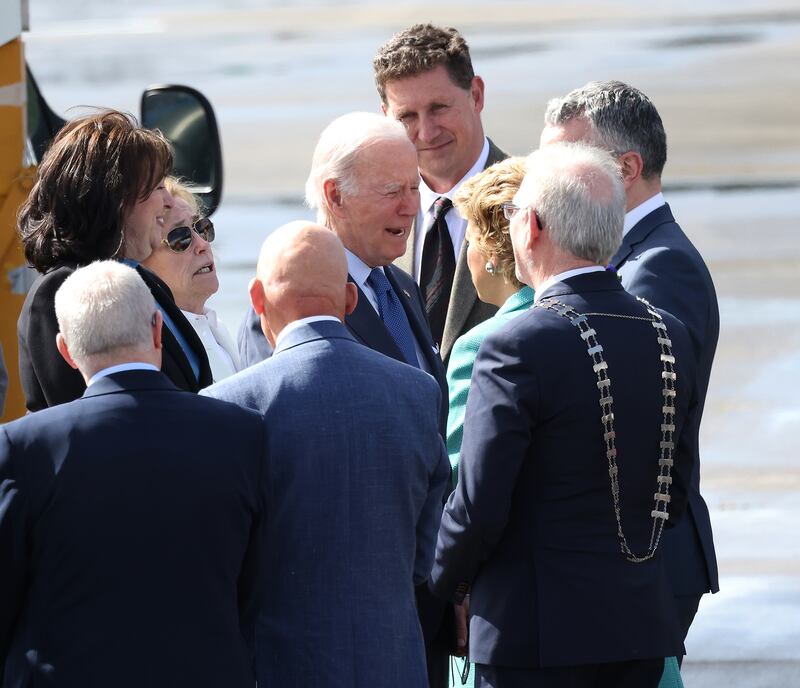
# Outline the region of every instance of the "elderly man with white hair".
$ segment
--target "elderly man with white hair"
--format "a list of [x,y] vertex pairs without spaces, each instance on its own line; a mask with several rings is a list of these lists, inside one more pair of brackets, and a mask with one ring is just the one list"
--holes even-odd
[[603,269],[621,241],[625,206],[624,188],[617,164],[608,152],[578,144],[560,143],[532,153],[527,162],[527,174],[512,204],[506,204],[519,279],[537,291],[533,308],[488,336],[477,356],[467,408],[458,484],[446,507],[438,540],[432,583],[436,592],[457,602],[470,601],[470,656],[476,663],[476,687],[569,686],[657,687],[665,657],[682,652],[682,637],[659,547],[663,527],[670,527],[684,510],[692,462],[691,441],[682,432],[695,408],[695,365],[688,333],[678,320],[625,293],[614,273]]
[[178,390],[160,370],[162,316],[147,286],[133,269],[111,260],[79,268],[66,279],[55,295],[58,349],[69,365],[78,369],[88,385],[81,399],[46,409],[0,427],[0,643],[0,682],[4,685],[47,683],[76,688],[93,685],[134,686],[255,686],[249,642],[257,588],[256,563],[260,559],[259,544],[264,443],[261,419],[255,412]]
[[[438,383],[442,400],[448,399],[444,367],[431,335],[420,290],[415,280],[391,263],[405,252],[412,224],[419,208],[419,177],[416,151],[400,122],[376,114],[355,112],[338,117],[322,132],[314,151],[311,169],[306,185],[306,201],[317,213],[317,222],[335,233],[344,246],[349,279],[357,288],[358,299],[354,310],[345,316],[345,324],[356,341],[387,356],[430,373]],[[422,583],[417,589],[417,600],[429,664],[440,663],[447,653],[440,634],[445,618],[445,608]],[[246,325],[240,333],[240,354],[243,362],[254,361],[248,352],[259,349],[262,357],[269,355],[257,308],[250,311]],[[447,403],[440,403],[438,428],[444,438],[447,418]],[[418,432],[418,428],[409,426],[408,433]]]

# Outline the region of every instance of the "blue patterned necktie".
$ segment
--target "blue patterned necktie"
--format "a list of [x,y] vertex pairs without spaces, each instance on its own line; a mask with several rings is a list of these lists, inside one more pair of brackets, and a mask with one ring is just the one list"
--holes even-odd
[[377,299],[380,316],[390,334],[406,361],[410,364],[419,367],[414,341],[414,336],[404,309],[386,276],[381,268],[377,267],[372,270],[367,281],[375,293]]

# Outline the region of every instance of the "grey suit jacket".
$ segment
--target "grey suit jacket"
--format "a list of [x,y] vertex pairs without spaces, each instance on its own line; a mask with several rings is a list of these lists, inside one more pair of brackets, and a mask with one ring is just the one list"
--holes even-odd
[[270,460],[265,481],[271,496],[266,515],[266,589],[256,629],[256,669],[259,686],[427,686],[424,647],[415,605],[414,585],[427,579],[431,567],[444,487],[449,477],[449,464],[436,422],[441,396],[435,383],[428,374],[358,344],[341,322],[321,321],[301,325],[281,340],[270,358],[212,386],[201,393],[258,410],[264,415]]
[[694,454],[694,467],[691,477],[687,517],[664,535],[665,557],[674,591],[678,595],[695,595],[719,590],[717,565],[708,508],[699,491],[699,429],[719,333],[719,310],[713,281],[705,263],[697,250],[675,221],[668,205],[664,205],[646,216],[630,230],[610,263],[617,268],[623,287],[633,295],[643,297],[655,306],[670,313],[683,323],[689,333],[697,365],[698,410],[685,431],[691,436]]
[[[463,241],[459,252],[454,279],[440,350],[441,356],[446,366],[453,345],[456,339],[476,325],[494,315],[497,310],[496,306],[482,302],[478,299],[467,264],[467,242]],[[416,228],[415,221],[407,246],[405,254],[396,260],[394,264],[415,277],[417,268],[414,259],[414,251]],[[489,154],[486,165],[488,167],[508,157],[508,155],[500,149],[489,138]]]

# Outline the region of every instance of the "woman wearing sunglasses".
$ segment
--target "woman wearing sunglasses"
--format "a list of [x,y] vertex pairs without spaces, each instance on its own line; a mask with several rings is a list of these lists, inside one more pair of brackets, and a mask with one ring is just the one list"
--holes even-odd
[[160,243],[143,265],[160,277],[169,287],[178,306],[199,337],[206,351],[211,369],[214,383],[241,370],[239,355],[236,346],[224,324],[213,310],[207,307],[206,302],[220,288],[210,244],[215,236],[213,224],[210,219],[199,215],[199,203],[195,196],[176,180],[170,177],[165,183],[173,198],[173,206],[169,213],[167,223]]
[[82,376],[62,359],[54,343],[58,328],[54,307],[55,292],[76,268],[98,260],[117,258],[133,265],[148,286],[165,318],[162,333],[162,370],[178,388],[195,392],[212,382],[206,353],[197,335],[176,306],[164,282],[139,265],[160,243],[168,214],[174,201],[163,183],[173,164],[172,145],[158,132],[140,128],[130,116],[112,109],[68,122],[55,137],[39,164],[35,183],[18,216],[18,228],[27,260],[40,274],[28,292],[18,322],[20,379],[29,412],[77,399],[86,388]]

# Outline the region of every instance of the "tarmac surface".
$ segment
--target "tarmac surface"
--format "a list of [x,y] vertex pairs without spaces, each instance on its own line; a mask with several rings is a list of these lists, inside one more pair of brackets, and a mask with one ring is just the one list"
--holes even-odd
[[718,290],[722,326],[701,435],[702,491],[710,508],[721,577],[721,593],[704,597],[688,639],[683,675],[687,688],[800,686],[800,464],[800,394],[800,240],[797,233],[800,197],[800,7],[795,0],[677,0],[659,5],[628,0],[540,2],[479,2],[404,4],[287,2],[265,9],[247,0],[206,0],[140,1],[128,8],[92,0],[36,0],[31,7],[32,32],[27,39],[29,62],[51,107],[63,112],[77,104],[107,105],[137,112],[140,89],[151,83],[187,83],[203,91],[214,105],[221,128],[226,169],[225,198],[215,218],[221,290],[212,302],[234,332],[246,307],[246,289],[263,236],[283,222],[311,215],[299,204],[316,136],[333,117],[354,110],[377,110],[370,57],[390,34],[414,22],[427,20],[457,26],[469,40],[476,70],[487,82],[484,122],[487,133],[505,150],[522,155],[537,145],[546,101],[592,79],[619,78],[650,94],[664,119],[669,145],[664,191],[677,218],[707,260]]

